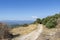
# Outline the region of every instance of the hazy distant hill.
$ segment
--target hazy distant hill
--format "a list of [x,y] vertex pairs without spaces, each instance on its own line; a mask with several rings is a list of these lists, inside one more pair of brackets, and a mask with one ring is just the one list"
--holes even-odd
[[2,22],[10,25],[17,24],[29,24],[35,21],[29,20],[23,20],[25,21],[17,20],[3,20],[1,21],[0,22]]

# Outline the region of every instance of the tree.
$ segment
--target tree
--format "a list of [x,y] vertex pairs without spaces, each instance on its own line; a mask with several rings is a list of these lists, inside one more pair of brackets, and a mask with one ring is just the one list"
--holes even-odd
[[37,18],[35,22],[36,23],[37,23],[41,24],[42,22],[40,18]]

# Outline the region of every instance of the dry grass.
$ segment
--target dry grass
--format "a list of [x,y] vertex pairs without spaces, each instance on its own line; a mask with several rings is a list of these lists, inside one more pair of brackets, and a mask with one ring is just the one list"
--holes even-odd
[[20,27],[12,29],[10,32],[13,32],[11,33],[15,35],[18,34],[22,35],[27,34],[36,29],[37,27],[37,25],[33,24],[32,24],[27,27]]
[[43,30],[45,34],[46,33],[47,34],[54,33],[60,30],[60,28],[56,28],[58,27],[50,29],[49,29],[44,26],[43,28],[45,29]]

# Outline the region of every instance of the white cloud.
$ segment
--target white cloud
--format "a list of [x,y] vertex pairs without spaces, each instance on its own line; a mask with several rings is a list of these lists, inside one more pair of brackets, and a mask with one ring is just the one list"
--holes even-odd
[[32,16],[32,18],[37,19],[35,18],[39,18],[36,16]]

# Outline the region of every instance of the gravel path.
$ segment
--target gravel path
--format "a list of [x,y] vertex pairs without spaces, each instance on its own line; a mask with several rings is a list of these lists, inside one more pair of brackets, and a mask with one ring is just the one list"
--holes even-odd
[[43,31],[43,27],[40,23],[37,27],[37,29],[26,35],[18,37],[14,39],[11,40],[36,40],[42,32]]

